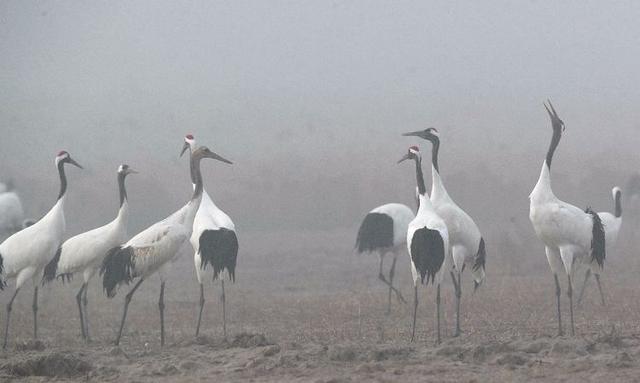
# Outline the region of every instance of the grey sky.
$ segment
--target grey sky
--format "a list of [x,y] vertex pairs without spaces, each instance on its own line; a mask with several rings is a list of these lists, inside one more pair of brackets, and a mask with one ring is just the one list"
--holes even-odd
[[[65,148],[89,169],[84,173],[74,172],[75,198],[91,205],[98,196],[112,199],[115,211],[115,167],[124,161],[143,172],[130,180],[132,200],[144,192],[153,202],[144,201],[149,217],[137,221],[138,226],[152,222],[174,210],[188,197],[187,163],[177,159],[183,134],[193,132],[199,140],[237,163],[231,167],[206,163],[209,189],[236,218],[259,229],[268,226],[265,216],[291,224],[308,222],[301,214],[315,214],[326,226],[339,221],[348,227],[356,212],[392,200],[411,203],[412,169],[394,164],[410,144],[417,142],[428,152],[427,144],[398,136],[401,132],[435,125],[443,133],[442,169],[468,210],[483,215],[472,197],[496,193],[478,174],[475,186],[458,181],[479,166],[492,166],[495,173],[517,184],[514,204],[527,211],[526,196],[535,183],[551,130],[541,102],[550,96],[568,128],[558,153],[557,173],[568,176],[567,183],[556,182],[568,200],[582,202],[590,198],[607,209],[611,182],[621,182],[606,174],[597,189],[578,195],[580,180],[569,178],[572,173],[585,176],[584,163],[607,163],[622,177],[638,169],[640,82],[640,2],[552,1],[513,2],[509,1],[458,2],[396,1],[133,1],[0,1],[0,120],[0,177],[11,177],[28,194],[34,215],[49,207],[57,186],[52,164],[55,151]],[[97,214],[82,223],[99,224],[105,219]],[[331,209],[343,210],[355,203],[349,214],[331,213]],[[289,213],[277,213],[291,204],[295,207]],[[246,206],[270,205],[251,212]]]

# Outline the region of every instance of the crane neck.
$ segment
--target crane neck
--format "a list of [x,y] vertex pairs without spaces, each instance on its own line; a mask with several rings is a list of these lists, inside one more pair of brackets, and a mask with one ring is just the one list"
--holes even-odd
[[203,189],[203,182],[200,168],[200,164],[201,158],[195,158],[192,154],[190,161],[190,171],[192,183],[194,184],[194,189],[193,194],[191,200],[196,200],[202,197]]
[[421,162],[422,162],[420,157],[416,156],[415,160],[416,170],[416,176],[418,191],[419,195],[425,195],[426,191],[426,190],[423,173],[422,171]]
[[618,218],[622,216],[621,196],[621,193],[619,192],[615,194],[615,217]]
[[435,170],[439,173],[439,169],[438,158],[439,152],[440,142],[439,138],[434,136],[429,140],[432,144],[432,165]]
[[546,157],[546,166],[550,169],[554,153],[560,141],[561,135],[561,129],[554,129],[550,144],[548,150]]
[[122,173],[118,173],[118,177],[117,177],[119,192],[120,203],[120,207],[122,207],[127,201],[127,194],[125,186],[125,182],[126,174]]
[[59,161],[57,165],[60,181],[60,187],[59,194],[57,199],[60,200],[63,198],[66,192],[67,188],[67,180],[64,167],[64,163],[63,161]]

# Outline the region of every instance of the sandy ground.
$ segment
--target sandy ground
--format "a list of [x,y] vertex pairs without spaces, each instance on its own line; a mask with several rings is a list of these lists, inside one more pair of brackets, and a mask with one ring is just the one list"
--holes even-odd
[[[40,295],[40,342],[32,342],[31,289],[22,290],[15,303],[8,351],[0,355],[0,380],[50,381],[51,377],[74,381],[293,381],[333,382],[370,380],[377,381],[487,382],[506,381],[640,381],[640,313],[637,292],[636,261],[631,267],[612,261],[603,277],[608,305],[601,306],[593,283],[583,305],[575,310],[577,336],[556,337],[554,286],[543,253],[490,259],[487,283],[473,295],[469,275],[464,279],[462,337],[453,338],[453,292],[449,279],[443,286],[443,344],[434,345],[434,288],[421,288],[417,341],[410,343],[411,306],[393,301],[391,316],[386,314],[386,289],[377,279],[377,258],[350,254],[351,238],[344,234],[300,233],[294,246],[282,235],[256,236],[246,241],[240,256],[237,284],[227,284],[228,339],[222,337],[219,282],[206,284],[207,300],[201,337],[194,339],[198,294],[190,256],[186,254],[173,265],[175,272],[168,278],[166,296],[167,346],[159,346],[158,279],[147,280],[134,297],[120,348],[113,345],[126,288],[111,301],[103,296],[97,277],[90,286],[90,319],[93,343],[82,343],[74,297],[80,283],[79,278],[66,285],[58,283]],[[399,262],[397,282],[409,302],[413,299],[407,258]],[[563,319],[568,323],[567,299],[563,292]],[[2,293],[2,304],[6,303],[10,293]]]

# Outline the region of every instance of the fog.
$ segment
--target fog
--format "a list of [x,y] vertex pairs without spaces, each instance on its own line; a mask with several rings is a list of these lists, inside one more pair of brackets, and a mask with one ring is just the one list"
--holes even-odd
[[231,165],[203,162],[207,191],[234,220],[242,238],[258,232],[301,231],[343,231],[352,237],[366,211],[385,202],[402,202],[413,206],[414,168],[396,162],[411,144],[419,144],[427,158],[431,151],[427,142],[399,134],[432,126],[441,131],[441,171],[450,193],[490,237],[495,253],[504,232],[513,231],[526,242],[534,235],[528,220],[528,195],[537,179],[552,130],[542,102],[550,97],[567,126],[554,165],[554,189],[560,198],[583,207],[612,210],[610,188],[616,184],[624,187],[639,165],[640,48],[639,4],[635,2],[524,2],[271,1],[185,2],[165,1],[107,2],[1,1],[0,6],[0,178],[13,180],[31,216],[39,217],[51,207],[59,187],[53,159],[58,150],[67,149],[87,170],[69,169],[70,187],[67,209],[69,235],[111,220],[117,207],[115,169],[125,162],[141,172],[128,180],[132,234],[181,207],[191,194],[187,160],[178,158],[184,134],[192,132],[201,143],[235,162]]

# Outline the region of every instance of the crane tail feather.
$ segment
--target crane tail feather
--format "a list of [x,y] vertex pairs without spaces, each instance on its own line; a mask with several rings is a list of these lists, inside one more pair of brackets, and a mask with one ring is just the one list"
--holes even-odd
[[606,255],[605,238],[605,233],[604,226],[601,219],[599,215],[589,207],[585,211],[586,213],[591,215],[593,223],[592,234],[591,248],[591,252],[592,262],[594,261],[602,268],[604,267],[604,263]]
[[133,278],[132,273],[132,269],[134,266],[134,249],[131,247],[124,247],[118,246],[109,250],[100,268],[100,275],[103,276],[103,288],[108,298],[113,298],[116,294],[116,288],[123,283],[128,284]]
[[[54,256],[52,260],[45,266],[42,279],[42,287],[49,283],[53,281],[56,277],[57,273],[58,265],[61,255],[62,247],[59,247]],[[63,279],[64,282],[64,276]]]
[[231,282],[235,282],[235,270],[236,266],[238,249],[239,247],[236,233],[232,230],[221,228],[216,230],[206,230],[201,233],[199,240],[199,250],[201,258],[201,263],[200,267],[204,270],[209,263],[213,269],[213,279],[216,280],[221,272],[227,268]]

